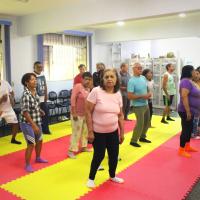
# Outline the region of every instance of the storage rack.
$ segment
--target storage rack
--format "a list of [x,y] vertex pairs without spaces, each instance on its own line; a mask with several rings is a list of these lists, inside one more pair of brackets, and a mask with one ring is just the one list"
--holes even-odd
[[[129,71],[131,75],[132,73],[132,66],[135,65],[133,64],[138,62],[142,65],[143,69],[148,68],[152,70],[153,74],[153,78],[155,86],[153,87],[155,87],[153,95],[153,107],[163,109],[164,107],[163,98],[162,83],[162,79],[163,75],[166,71],[166,68],[165,68],[168,63],[172,63],[175,67],[175,72],[174,70],[173,76],[175,81],[176,87],[176,93],[177,94],[178,94],[178,90],[179,74],[180,74],[179,71],[180,64],[179,59],[175,58],[134,58],[129,60]],[[172,110],[176,110],[177,109],[178,99],[176,95],[174,97],[173,103],[171,107]]]

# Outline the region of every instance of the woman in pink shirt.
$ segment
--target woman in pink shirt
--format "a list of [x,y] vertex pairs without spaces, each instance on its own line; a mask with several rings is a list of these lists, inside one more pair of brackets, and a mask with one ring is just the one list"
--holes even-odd
[[71,102],[71,114],[72,132],[69,150],[68,151],[68,156],[71,158],[76,158],[74,152],[78,152],[79,148],[78,149],[80,137],[81,141],[82,151],[88,151],[87,146],[88,142],[87,138],[88,134],[85,116],[85,101],[91,89],[92,83],[92,76],[90,72],[84,72],[82,76],[83,79],[82,82],[75,85],[72,91]]
[[94,152],[88,181],[87,186],[91,188],[95,187],[94,181],[97,170],[101,163],[105,155],[106,148],[107,149],[109,160],[109,174],[112,182],[123,183],[124,180],[115,176],[116,169],[118,161],[119,143],[122,143],[124,139],[124,127],[123,122],[122,101],[122,97],[119,91],[120,85],[118,76],[116,71],[112,69],[106,69],[103,73],[102,79],[99,87],[94,88],[88,96],[86,103],[86,117],[88,129],[88,141],[93,144]]

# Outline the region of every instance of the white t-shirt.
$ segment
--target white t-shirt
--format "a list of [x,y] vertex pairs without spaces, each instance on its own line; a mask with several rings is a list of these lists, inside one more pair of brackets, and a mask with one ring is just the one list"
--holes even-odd
[[153,99],[154,83],[154,82],[152,79],[151,81],[147,80],[147,85],[149,92],[153,95],[149,98],[152,99]]
[[1,80],[0,83],[0,97],[1,99],[3,95],[7,94],[8,96],[8,97],[7,101],[0,104],[0,111],[9,111],[12,106],[11,105],[10,101],[9,94],[13,91],[11,86],[10,85],[7,81]]

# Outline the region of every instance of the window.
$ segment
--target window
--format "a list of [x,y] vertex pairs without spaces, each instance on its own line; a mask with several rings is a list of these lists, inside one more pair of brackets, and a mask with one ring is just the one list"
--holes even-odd
[[43,52],[44,72],[47,79],[48,80],[52,81],[61,80],[66,80],[73,79],[78,73],[78,65],[83,64],[87,65],[87,39],[86,37],[74,36],[59,34],[44,34],[43,39]]

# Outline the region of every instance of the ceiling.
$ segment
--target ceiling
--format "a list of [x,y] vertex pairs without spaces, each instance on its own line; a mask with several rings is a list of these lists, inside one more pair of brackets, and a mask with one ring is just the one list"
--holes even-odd
[[[171,15],[181,12],[200,10],[200,0],[178,0],[174,1],[158,0],[123,0],[125,1],[117,0],[0,0],[0,17],[13,20],[20,29],[18,29],[18,34],[23,35],[28,35],[45,33],[50,32],[59,32],[65,30],[80,29],[84,28],[91,29],[107,29],[116,26],[115,22],[119,20],[126,20],[125,27],[130,25],[133,23],[140,23],[145,19],[168,17]],[[16,20],[12,18],[12,16],[16,16]]]
[[20,16],[27,15],[40,12],[49,10],[54,8],[63,6],[68,4],[73,1],[79,1],[77,0],[0,0],[0,14],[11,15],[16,16]]
[[[124,21],[124,25],[122,27],[127,26],[131,26],[136,23],[140,23],[140,24],[144,22],[145,21],[150,20],[148,21],[157,20],[181,20],[188,19],[192,17],[196,17],[196,18],[200,19],[200,12],[198,9],[197,11],[189,12],[185,12],[186,16],[182,18],[180,17],[179,16],[180,13],[168,15],[156,16],[154,17],[142,18],[131,20]],[[109,23],[98,24],[86,27],[88,29],[98,30],[107,29],[118,27],[120,28],[120,26],[117,25],[116,20],[115,22]]]

